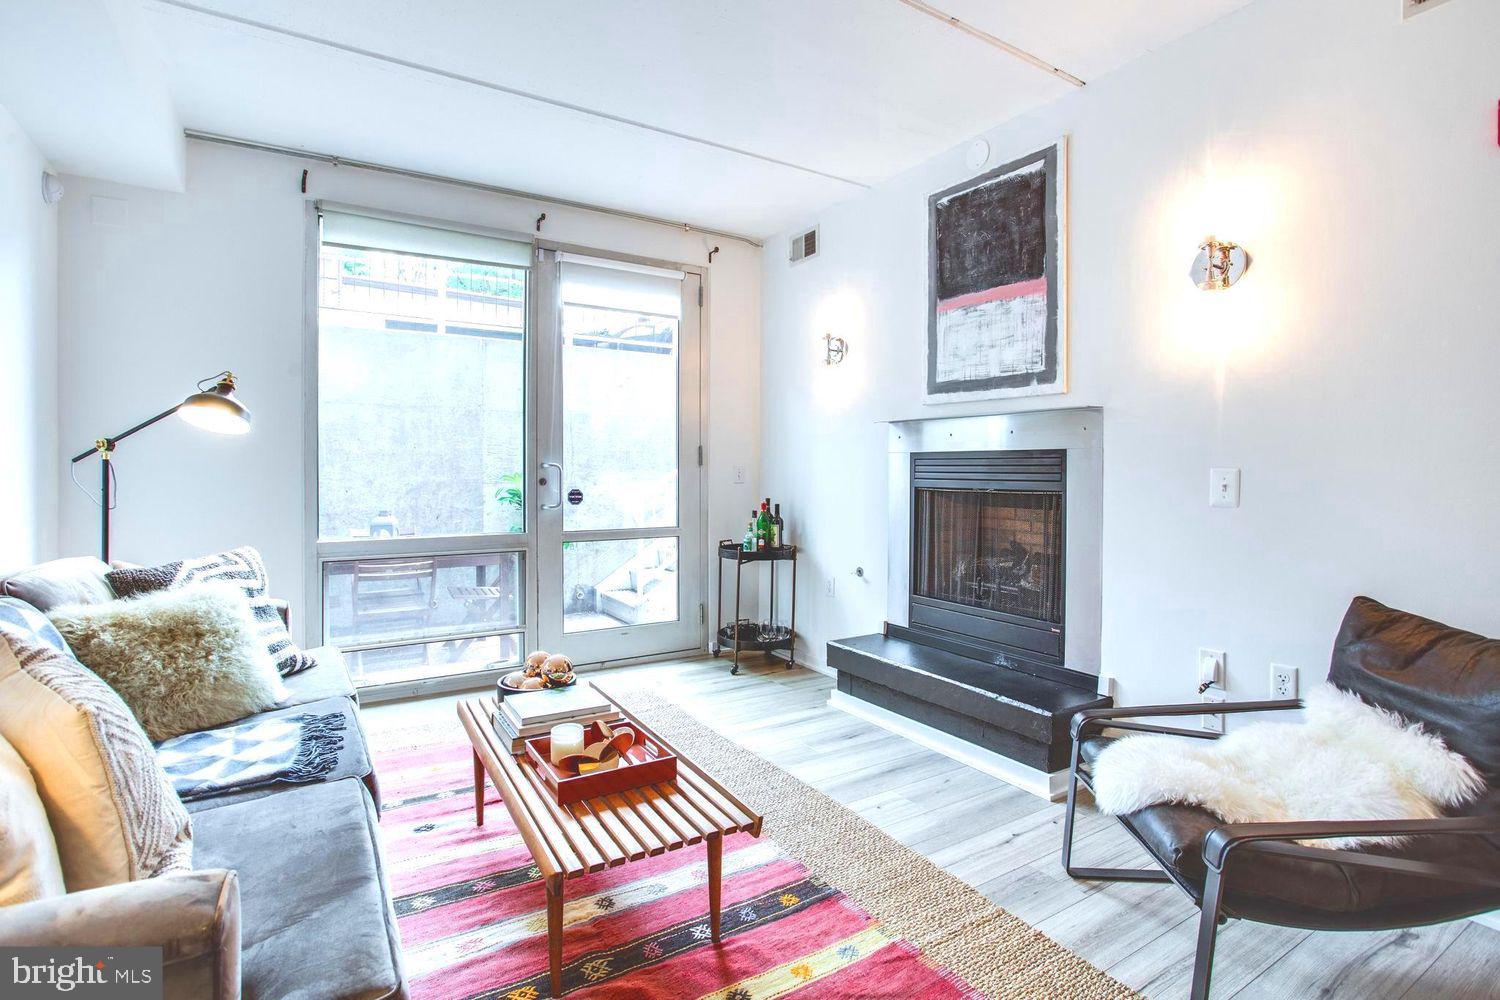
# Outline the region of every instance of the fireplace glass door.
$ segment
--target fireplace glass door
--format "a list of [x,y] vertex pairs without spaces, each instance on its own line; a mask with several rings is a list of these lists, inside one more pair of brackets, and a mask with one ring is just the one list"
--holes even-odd
[[1064,498],[1061,492],[917,488],[914,499],[913,596],[1044,623],[1061,624],[1063,611],[1064,553],[1063,540]]

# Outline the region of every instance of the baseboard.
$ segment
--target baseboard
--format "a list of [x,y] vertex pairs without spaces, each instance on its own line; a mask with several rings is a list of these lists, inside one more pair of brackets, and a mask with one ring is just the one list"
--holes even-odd
[[1051,774],[1032,768],[928,726],[838,691],[830,692],[828,704],[957,761],[1037,796],[1053,801],[1061,800],[1066,795],[1067,771]]

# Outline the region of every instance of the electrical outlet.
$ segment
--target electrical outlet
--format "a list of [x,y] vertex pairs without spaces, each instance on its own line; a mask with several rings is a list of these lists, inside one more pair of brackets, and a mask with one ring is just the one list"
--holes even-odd
[[832,598],[836,596],[836,583],[835,578],[831,577],[826,580],[826,596]]
[[1298,696],[1298,667],[1272,663],[1270,667],[1270,697],[1274,700],[1284,700],[1293,699]]
[[1198,665],[1197,682],[1200,692],[1210,687],[1222,689],[1227,688],[1226,655],[1225,651],[1206,648],[1198,648]]
[[[1204,714],[1201,718],[1201,727],[1208,732],[1223,734],[1225,730],[1225,716],[1221,714]],[[1226,699],[1225,692],[1218,690],[1207,690],[1201,696],[1202,701],[1206,703],[1224,703]]]
[[735,465],[733,468],[733,482],[736,484],[744,484],[746,481],[746,467],[742,465]]

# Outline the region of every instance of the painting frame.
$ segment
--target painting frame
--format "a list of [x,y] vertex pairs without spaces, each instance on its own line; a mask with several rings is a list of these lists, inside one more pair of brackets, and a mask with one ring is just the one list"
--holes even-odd
[[[977,400],[1015,398],[1068,393],[1069,378],[1068,170],[1069,138],[1065,135],[1053,143],[928,196],[928,288],[924,403],[930,405]],[[993,188],[1001,182],[1039,172],[1044,182],[1044,206],[1042,217],[1045,234],[1041,274],[1032,281],[1045,281],[1044,330],[1039,335],[1033,322],[1028,329],[1029,346],[1041,352],[1041,363],[1019,371],[955,378],[951,377],[952,356],[964,348],[954,338],[984,336],[986,317],[981,310],[997,308],[982,301],[976,309],[962,303],[997,293],[1005,299],[1005,289],[995,288],[978,294],[940,297],[946,275],[952,274],[951,267],[943,271],[945,246],[940,231],[944,210],[955,211],[955,199]],[[969,325],[981,327],[979,334],[955,331],[949,312],[969,308]]]

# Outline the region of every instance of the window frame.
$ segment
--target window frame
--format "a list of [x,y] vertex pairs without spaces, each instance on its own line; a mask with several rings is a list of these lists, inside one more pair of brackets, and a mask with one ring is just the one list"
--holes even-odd
[[[533,343],[538,301],[533,282],[538,247],[535,236],[440,219],[428,218],[332,202],[308,200],[305,205],[303,390],[304,466],[303,549],[305,553],[305,637],[312,646],[326,643],[322,585],[325,564],[364,558],[519,553],[523,583],[518,626],[474,631],[469,638],[519,634],[522,651],[532,648],[537,626],[536,499],[529,475],[535,416],[531,398],[535,391],[535,352]],[[319,529],[319,270],[321,254],[321,214],[325,211],[344,212],[436,229],[447,229],[530,245],[526,288],[524,354],[522,480],[526,484],[522,531],[514,532],[373,539],[321,540]],[[358,687],[361,702],[373,702],[494,684],[504,669],[491,669]],[[380,644],[376,649],[420,644],[430,639]]]

